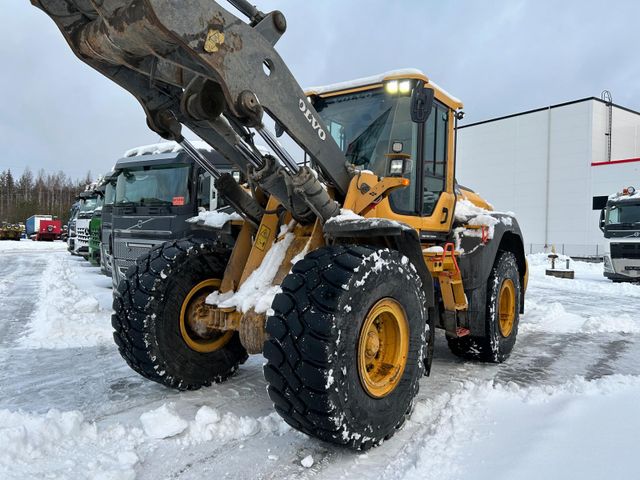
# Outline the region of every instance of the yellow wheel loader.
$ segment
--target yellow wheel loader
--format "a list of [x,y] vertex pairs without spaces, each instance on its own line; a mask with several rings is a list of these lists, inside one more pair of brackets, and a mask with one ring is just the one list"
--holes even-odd
[[[134,95],[146,113],[148,126],[162,137],[177,141],[215,180],[215,187],[236,213],[203,213],[193,236],[157,246],[138,259],[114,294],[113,335],[124,359],[141,375],[175,389],[194,389],[227,379],[250,354],[265,354],[264,373],[275,409],[292,427],[320,439],[358,449],[369,448],[392,436],[409,414],[422,376],[430,372],[435,329],[444,329],[451,351],[462,357],[502,363],[514,348],[528,274],[520,229],[514,217],[493,211],[483,199],[455,182],[456,125],[463,105],[418,70],[405,70],[303,91],[274,47],[286,28],[286,19],[280,11],[264,13],[244,0],[229,1],[248,21],[241,20],[212,0],[31,0],[55,21],[77,57]],[[183,124],[241,169],[248,182],[242,187],[231,175],[221,173],[182,136]],[[305,153],[296,161],[275,137],[286,133]],[[274,121],[276,136],[264,125],[268,116]],[[269,147],[269,154],[255,144],[258,137]]]

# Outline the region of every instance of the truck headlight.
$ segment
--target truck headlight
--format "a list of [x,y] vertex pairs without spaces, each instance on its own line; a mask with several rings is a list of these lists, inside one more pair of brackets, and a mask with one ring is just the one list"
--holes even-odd
[[607,255],[605,255],[604,258],[604,270],[611,273],[615,273],[610,257]]

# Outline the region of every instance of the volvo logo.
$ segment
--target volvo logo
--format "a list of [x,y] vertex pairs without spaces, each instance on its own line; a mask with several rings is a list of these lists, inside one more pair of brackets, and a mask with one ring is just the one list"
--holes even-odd
[[153,220],[151,217],[150,219],[144,220],[137,220],[139,221],[135,224],[125,229],[125,231],[129,231],[135,228],[141,229],[143,225]]
[[306,101],[302,99],[299,99],[299,107],[301,111],[314,130],[316,130],[318,135],[320,139],[324,141],[326,138],[326,134],[324,130],[320,126],[319,122],[313,115],[310,110]]

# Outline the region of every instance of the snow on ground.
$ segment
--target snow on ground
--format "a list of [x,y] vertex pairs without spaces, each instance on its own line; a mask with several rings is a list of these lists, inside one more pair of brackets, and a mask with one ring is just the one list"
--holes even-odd
[[99,429],[95,423],[86,421],[79,411],[63,412],[52,410],[42,415],[37,415],[0,409],[0,478],[54,478],[120,480],[135,479],[135,472],[133,467],[139,460],[134,448],[143,440],[139,429],[128,429],[121,424]]
[[[411,421],[418,422],[424,417],[432,426],[432,432],[424,438],[416,464],[402,477],[407,480],[429,478],[479,478],[504,479],[633,478],[637,476],[637,467],[634,462],[612,461],[616,459],[633,458],[635,450],[634,440],[640,423],[637,416],[628,416],[634,409],[640,394],[640,379],[636,376],[614,375],[590,382],[577,378],[557,386],[522,388],[514,384],[496,385],[492,382],[480,383],[467,383],[454,395],[418,404]],[[429,414],[434,410],[439,410],[435,423]]]
[[42,266],[41,283],[38,306],[27,327],[27,335],[20,339],[19,344],[26,348],[61,348],[94,346],[101,343],[112,342],[112,329],[110,323],[103,320],[111,312],[111,280],[99,274],[100,268],[92,267],[80,257],[72,257],[65,251],[49,257],[46,264]]
[[32,252],[36,251],[40,252],[53,251],[66,251],[67,246],[66,243],[59,241],[49,242],[41,241],[37,242],[29,239],[21,239],[20,241],[6,240],[0,241],[0,253],[9,253]]
[[576,280],[545,277],[546,255],[529,256],[530,276],[526,308],[515,350],[508,361],[498,366],[463,361],[450,354],[440,334],[437,338],[431,377],[423,379],[411,419],[395,436],[376,449],[366,452],[353,452],[320,442],[289,428],[274,411],[265,391],[261,356],[252,356],[228,382],[193,392],[176,392],[141,378],[124,363],[110,338],[110,280],[79,258],[68,255],[61,243],[14,242],[0,242],[0,411],[0,479],[131,479],[269,478],[438,479],[473,479],[527,478],[566,479],[635,478],[634,447],[640,420],[634,406],[640,394],[640,318],[635,314],[640,298],[640,285],[611,283],[602,276],[601,265],[575,262]]

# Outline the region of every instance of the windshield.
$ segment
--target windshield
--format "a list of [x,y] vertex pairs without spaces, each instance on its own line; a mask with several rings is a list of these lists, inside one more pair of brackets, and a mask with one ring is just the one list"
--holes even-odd
[[315,101],[314,106],[327,125],[332,136],[352,164],[372,171],[381,176],[388,175],[385,170],[387,157],[384,155],[394,153],[391,146],[395,142],[402,142],[402,152],[410,155],[415,159],[415,140],[418,127],[410,120],[410,96],[393,96],[385,94],[381,89],[326,98],[319,98]]
[[418,126],[410,119],[410,96],[387,95],[382,89],[315,99],[314,106],[327,125],[330,133],[346,156],[349,162],[358,168],[369,170],[381,177],[389,175],[389,164],[392,155],[407,154],[412,160],[412,169],[404,177],[411,179],[410,186],[393,192],[391,196],[393,204],[401,210],[409,211],[415,208],[415,183],[417,151],[417,138]]
[[92,211],[98,206],[98,202],[96,198],[87,198],[89,199],[85,199],[81,200],[80,205],[79,211],[81,212],[85,212]]
[[105,189],[104,203],[105,205],[109,205],[113,204],[115,200],[116,190],[115,184],[114,182],[110,182],[106,184]]
[[116,187],[115,205],[129,204],[144,205],[184,205],[189,203],[189,194],[188,190],[190,166],[154,166],[153,168],[125,169],[118,175]]
[[607,225],[611,224],[627,226],[640,226],[640,203],[621,203],[612,205],[608,208],[607,215]]

